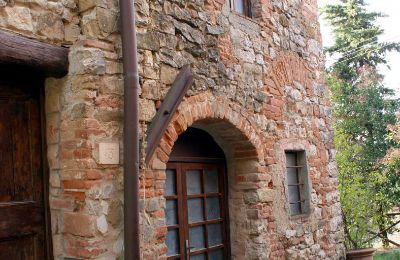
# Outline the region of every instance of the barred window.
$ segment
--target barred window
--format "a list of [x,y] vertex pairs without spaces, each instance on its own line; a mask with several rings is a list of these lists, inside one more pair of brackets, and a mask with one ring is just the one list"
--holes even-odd
[[306,156],[304,151],[285,151],[286,159],[286,179],[288,194],[288,199],[289,205],[290,215],[308,214],[310,205],[309,199],[308,172],[306,164]]

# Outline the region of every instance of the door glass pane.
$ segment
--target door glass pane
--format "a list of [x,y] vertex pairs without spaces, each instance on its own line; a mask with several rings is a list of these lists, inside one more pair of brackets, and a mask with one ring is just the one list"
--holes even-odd
[[223,250],[221,249],[219,250],[213,251],[209,253],[209,260],[223,260]]
[[289,202],[293,203],[294,202],[298,202],[300,201],[299,190],[299,186],[288,186],[289,192]]
[[290,204],[290,211],[291,215],[296,215],[301,214],[301,203],[296,203],[294,204]]
[[203,226],[196,226],[198,227],[193,227],[189,229],[189,239],[191,250],[191,251],[195,251],[201,249],[205,247],[204,236],[204,230]]
[[177,214],[177,204],[176,200],[167,200],[166,203],[166,221],[167,225],[174,225],[178,223]]
[[287,182],[289,185],[292,184],[297,184],[299,181],[298,176],[297,169],[293,168],[287,168]]
[[188,199],[188,213],[189,223],[198,222],[198,221],[202,221],[204,220],[203,207],[203,199],[201,198],[194,198],[192,199]]
[[186,172],[186,176],[187,194],[189,195],[196,194],[200,194],[202,193],[201,188],[201,171],[199,170],[187,170]]
[[190,256],[190,260],[205,260],[206,258],[205,254],[197,254],[199,255],[194,255]]
[[220,212],[219,197],[211,197],[206,199],[207,203],[207,218],[208,220],[221,218],[220,217]]
[[178,229],[173,229],[175,230],[169,230],[167,234],[166,240],[166,244],[168,248],[167,254],[168,256],[173,255],[175,255],[179,253],[179,238]]
[[219,188],[218,172],[215,168],[214,170],[206,170],[205,173],[205,189],[206,193],[216,192],[220,191],[219,190],[218,186]]
[[208,225],[208,243],[209,247],[217,245],[222,244],[222,233],[221,224],[219,223],[215,224],[212,224]]
[[167,196],[174,195],[176,194],[176,171],[173,169],[167,169],[166,172],[165,192],[166,197]]

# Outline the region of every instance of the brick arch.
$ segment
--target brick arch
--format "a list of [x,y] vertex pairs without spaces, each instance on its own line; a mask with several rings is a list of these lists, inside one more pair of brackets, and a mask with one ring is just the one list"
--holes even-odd
[[[153,157],[150,161],[150,167],[154,167],[156,163],[167,163],[173,146],[179,135],[185,131],[189,126],[196,126],[208,132],[219,139],[232,143],[232,140],[228,140],[233,136],[237,136],[234,141],[238,144],[243,144],[241,152],[248,157],[256,158],[260,164],[264,165],[264,153],[262,136],[250,114],[241,110],[239,106],[222,98],[216,98],[207,93],[187,98],[180,106],[170,123],[166,131],[154,153]],[[229,138],[223,130],[231,130]]]
[[[264,161],[264,149],[262,135],[254,123],[251,115],[242,110],[236,105],[223,98],[217,98],[209,94],[201,94],[187,98],[180,106],[149,163],[149,167],[154,175],[165,176],[166,165],[175,142],[182,133],[189,127],[199,128],[209,133],[224,151],[227,159],[228,199],[230,215],[229,219],[231,236],[231,251],[233,259],[260,259],[269,254],[270,248],[265,237],[271,230],[268,225],[271,220],[272,205],[271,178]],[[155,196],[160,196],[161,208],[166,206],[163,197],[163,180],[160,180],[154,191]],[[157,233],[156,238],[161,245],[165,242],[166,230]],[[163,257],[164,251],[156,257]]]

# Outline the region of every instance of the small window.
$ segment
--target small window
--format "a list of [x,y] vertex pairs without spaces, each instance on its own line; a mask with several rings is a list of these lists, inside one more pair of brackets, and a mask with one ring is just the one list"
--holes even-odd
[[252,17],[251,12],[251,0],[231,0],[231,8],[238,13],[239,13],[248,17]]
[[296,215],[305,214],[309,213],[310,202],[309,201],[308,174],[306,163],[306,156],[304,151],[285,151],[286,159],[286,179],[288,194],[288,199],[289,205],[290,215]]

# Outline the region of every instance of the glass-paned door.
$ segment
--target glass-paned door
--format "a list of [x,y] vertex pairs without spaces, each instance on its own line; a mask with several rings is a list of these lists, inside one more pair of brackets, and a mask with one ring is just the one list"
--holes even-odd
[[168,230],[166,242],[168,249],[167,255],[169,259],[189,259],[194,260],[198,259],[219,260],[228,259],[228,247],[227,212],[225,200],[224,177],[224,167],[218,164],[188,163],[170,163],[166,172],[165,196],[166,200],[165,214]]

